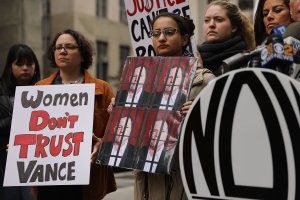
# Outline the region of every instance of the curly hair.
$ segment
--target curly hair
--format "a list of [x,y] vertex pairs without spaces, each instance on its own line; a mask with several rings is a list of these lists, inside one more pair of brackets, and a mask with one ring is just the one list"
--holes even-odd
[[219,6],[225,10],[228,17],[231,23],[232,27],[236,28],[238,30],[234,33],[237,35],[240,35],[244,40],[245,41],[247,46],[247,50],[251,50],[255,48],[255,42],[253,26],[252,26],[250,21],[246,15],[242,13],[238,6],[226,0],[215,0],[217,1],[213,1],[208,5],[207,9],[208,8],[212,6]]
[[82,56],[83,60],[81,63],[81,68],[83,69],[87,69],[92,65],[93,61],[93,49],[91,44],[90,43],[83,35],[76,31],[71,29],[67,29],[65,30],[57,33],[54,38],[51,44],[48,49],[48,58],[52,67],[58,67],[55,61],[54,51],[57,39],[62,35],[64,34],[68,34],[72,36],[75,40],[76,41],[80,52]]

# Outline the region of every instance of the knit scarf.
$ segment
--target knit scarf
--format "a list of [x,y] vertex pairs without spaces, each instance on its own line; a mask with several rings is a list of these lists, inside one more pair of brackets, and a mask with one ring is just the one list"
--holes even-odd
[[203,65],[204,67],[209,69],[214,72],[218,71],[217,70],[221,65],[223,60],[232,56],[244,50],[246,50],[246,44],[244,40],[243,40],[241,36],[234,36],[234,37],[225,41],[217,43],[210,43],[204,42],[204,43],[200,45],[198,49],[203,61]]

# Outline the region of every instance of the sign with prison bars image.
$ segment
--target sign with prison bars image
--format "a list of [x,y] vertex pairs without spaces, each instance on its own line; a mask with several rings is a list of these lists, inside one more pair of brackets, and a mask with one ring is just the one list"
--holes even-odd
[[182,119],[180,111],[182,104],[186,102],[192,81],[197,65],[198,59],[193,57],[128,57],[124,66],[117,93],[114,107],[107,125],[101,149],[99,153],[98,160],[98,164],[108,165],[131,169],[137,169],[148,172],[165,174],[169,174],[171,161],[178,142],[180,126]]

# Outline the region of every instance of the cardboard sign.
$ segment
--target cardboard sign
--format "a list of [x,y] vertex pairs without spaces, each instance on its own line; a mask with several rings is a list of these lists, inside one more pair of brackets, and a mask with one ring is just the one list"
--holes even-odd
[[71,85],[31,86],[17,87],[15,96],[8,155],[5,173],[4,186],[47,185],[62,185],[89,184],[91,146],[92,142],[92,134],[95,84],[69,84]]
[[300,164],[299,146],[300,140],[299,136],[300,132],[300,83],[284,74],[271,70],[259,68],[248,68],[229,72],[217,78],[202,91],[193,102],[184,122],[179,148],[180,168],[186,194],[189,199],[237,199],[241,200],[260,199],[287,199],[292,200],[300,198],[300,178],[299,174]]
[[125,64],[116,97],[116,105],[111,114],[105,133],[104,142],[99,155],[98,162],[102,164],[132,169],[138,169],[146,172],[168,174],[170,171],[170,166],[175,149],[178,143],[180,125],[182,118],[180,111],[182,104],[186,102],[192,82],[197,65],[197,58],[183,57],[128,57]]
[[[150,36],[151,28],[151,21],[160,13],[165,12],[169,12],[177,14],[181,16],[191,18],[190,13],[189,0],[174,0],[170,1],[162,0],[124,0],[125,4],[128,22],[129,29],[130,33],[132,46],[134,50],[134,55],[139,56],[154,56],[155,52],[152,44],[152,40]],[[195,36],[191,36],[191,45],[188,47],[188,51],[196,53],[197,52]]]

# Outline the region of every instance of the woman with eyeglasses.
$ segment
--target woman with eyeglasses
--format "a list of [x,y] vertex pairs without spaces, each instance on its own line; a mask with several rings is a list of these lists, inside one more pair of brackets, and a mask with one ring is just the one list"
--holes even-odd
[[[190,41],[190,38],[194,33],[195,26],[192,20],[188,19],[172,13],[162,13],[154,18],[152,22],[152,33],[151,33],[153,44],[157,56],[187,56],[186,49]],[[137,200],[144,199],[159,200],[157,199],[172,200],[176,200],[187,199],[183,186],[180,173],[178,156],[179,157],[178,151],[175,151],[173,160],[173,164],[171,167],[171,175],[166,175],[156,174],[139,171],[135,171],[135,179],[134,198]],[[188,102],[184,103],[181,109],[181,112],[184,116],[188,111],[193,100],[197,95],[208,83],[214,76],[210,71],[199,66],[193,79],[193,83]]]
[[100,138],[103,137],[109,115],[106,110],[112,97],[114,97],[113,91],[110,85],[105,81],[94,78],[87,70],[93,63],[92,54],[92,47],[85,37],[75,30],[68,29],[61,32],[57,33],[48,50],[48,58],[52,67],[58,68],[59,69],[49,76],[49,77],[38,82],[37,85],[68,84],[91,83],[95,84],[94,122],[93,125],[93,149],[91,157],[90,185],[72,185],[50,186],[39,186],[37,192],[38,200],[62,199],[83,200],[98,200],[103,198],[107,194],[116,190],[116,185],[114,175],[111,167],[107,166],[101,166],[95,163],[100,146],[102,142]]
[[30,193],[30,187],[3,187],[3,181],[5,169],[5,165],[7,156],[7,146],[9,142],[9,138],[10,132],[14,101],[16,86],[22,86],[33,85],[40,80],[40,70],[38,61],[36,56],[32,49],[28,46],[24,44],[17,44],[12,46],[9,50],[5,66],[3,73],[1,77],[0,86],[0,154],[0,200],[31,200],[35,199]]
[[236,54],[247,50],[251,50],[255,48],[254,35],[253,29],[248,18],[247,18],[235,4],[225,0],[217,0],[211,2],[207,7],[205,14],[203,26],[203,30],[205,42],[200,45],[198,49],[202,58],[203,62],[203,66],[209,69],[217,76],[223,73],[221,65],[223,60],[232,56]]
[[263,43],[268,36],[272,34],[274,28],[278,27],[279,26],[288,26],[292,21],[290,13],[289,4],[289,0],[260,0],[257,7],[254,23],[254,28],[256,44],[259,45]]

